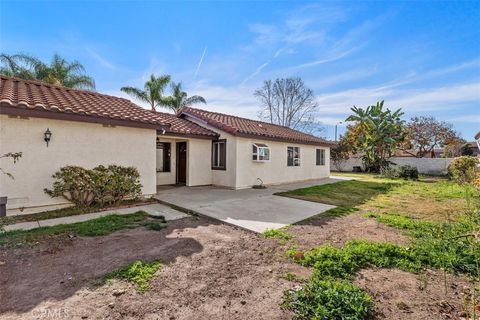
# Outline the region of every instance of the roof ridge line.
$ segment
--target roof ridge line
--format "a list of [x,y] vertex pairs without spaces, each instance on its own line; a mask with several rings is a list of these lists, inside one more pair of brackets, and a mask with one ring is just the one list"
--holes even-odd
[[4,78],[9,79],[16,81],[25,82],[30,84],[39,85],[52,88],[56,88],[61,90],[72,91],[87,93],[95,95],[99,95],[103,96],[110,97],[117,99],[121,99],[137,105],[134,103],[129,99],[108,94],[106,94],[95,91],[84,89],[73,88],[60,85],[52,84],[36,79],[24,79],[16,77],[7,76],[2,74],[0,74],[0,78]]

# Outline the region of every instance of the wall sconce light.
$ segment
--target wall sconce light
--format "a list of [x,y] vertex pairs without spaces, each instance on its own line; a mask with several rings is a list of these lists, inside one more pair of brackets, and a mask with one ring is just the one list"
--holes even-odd
[[52,134],[50,130],[49,129],[48,127],[47,129],[44,133],[44,141],[46,142],[47,148],[48,146],[48,145],[51,139]]

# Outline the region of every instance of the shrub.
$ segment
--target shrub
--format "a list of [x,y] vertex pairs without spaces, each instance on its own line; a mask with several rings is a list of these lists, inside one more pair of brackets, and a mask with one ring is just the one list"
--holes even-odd
[[388,166],[383,168],[382,168],[381,172],[380,172],[383,177],[391,179],[395,179],[399,177],[399,173],[394,166]]
[[407,180],[409,179],[414,180],[418,180],[418,174],[419,176],[418,170],[417,168],[409,165],[402,165],[397,168],[399,177]]
[[409,165],[400,165],[402,166],[395,167],[389,166],[382,169],[381,174],[383,177],[392,179],[401,178],[407,180],[409,179],[414,180],[418,180],[418,174],[419,176],[418,170],[417,168]]
[[282,308],[295,312],[293,319],[347,319],[356,320],[365,319],[373,313],[373,305],[372,298],[364,291],[352,284],[345,281],[329,279],[325,280],[320,280],[315,276],[311,281],[298,290],[292,290],[285,292]]
[[43,190],[52,197],[62,196],[76,204],[81,206],[115,204],[126,198],[138,198],[141,194],[141,185],[139,181],[140,176],[137,170],[133,167],[125,167],[114,165],[106,166],[98,166],[90,170],[77,166],[69,166],[63,167],[51,177],[57,180],[53,184],[53,188]]
[[449,175],[451,179],[458,183],[462,184],[467,183],[473,183],[475,179],[476,179],[478,175],[480,170],[478,166],[480,165],[478,158],[474,157],[467,156],[463,156],[455,159],[451,162],[448,168]]
[[138,291],[143,292],[148,288],[148,284],[150,280],[154,277],[155,273],[162,267],[162,264],[158,262],[153,262],[149,263],[138,260],[131,264],[124,267],[105,276],[105,280],[118,279],[123,279],[134,283],[138,285]]

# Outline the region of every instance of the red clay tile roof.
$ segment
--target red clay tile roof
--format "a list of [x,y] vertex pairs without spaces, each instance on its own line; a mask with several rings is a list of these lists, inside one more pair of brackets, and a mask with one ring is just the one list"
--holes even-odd
[[176,116],[177,115],[167,113],[148,111],[153,113],[160,119],[166,123],[167,123],[171,126],[166,130],[166,134],[172,133],[182,135],[190,135],[212,137],[218,137],[218,134],[193,122],[187,120]]
[[253,137],[261,137],[268,140],[291,142],[307,144],[324,145],[331,145],[332,143],[324,139],[282,126],[277,125],[255,120],[248,119],[194,108],[185,107],[180,111],[179,115],[184,115],[191,116],[206,122],[208,125],[236,136]]
[[216,137],[215,133],[192,122],[178,118],[174,115],[146,110],[126,99],[85,90],[80,90],[47,84],[40,81],[23,80],[0,75],[0,113],[12,114],[69,120],[75,120],[133,126],[146,127],[174,133]]

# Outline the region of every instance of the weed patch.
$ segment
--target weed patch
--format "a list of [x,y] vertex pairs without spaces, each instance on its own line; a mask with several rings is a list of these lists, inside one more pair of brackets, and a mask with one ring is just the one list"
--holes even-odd
[[295,315],[293,318],[297,320],[304,319],[347,319],[356,320],[365,319],[373,313],[374,308],[372,299],[365,291],[346,281],[333,279],[321,280],[315,278],[298,290],[292,290],[285,292],[282,307],[287,310],[293,311]]
[[263,232],[263,236],[267,238],[275,238],[287,241],[291,239],[292,239],[292,235],[287,232],[277,229],[268,229]]
[[119,279],[126,280],[137,285],[138,292],[143,292],[148,289],[148,285],[150,281],[154,276],[157,271],[162,267],[162,264],[158,262],[153,262],[149,263],[140,261],[135,261],[135,262],[119,269],[104,276],[104,280],[106,281],[114,279]]

